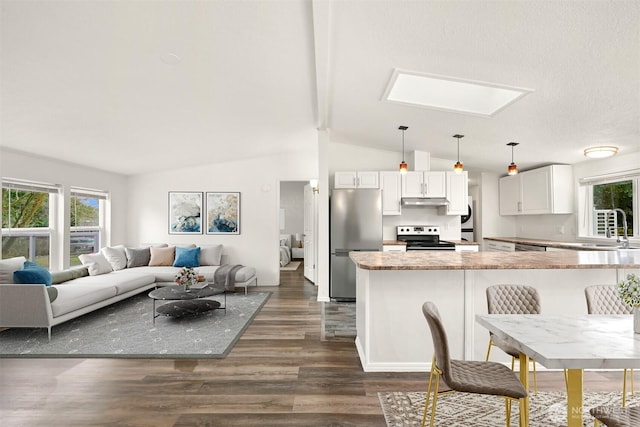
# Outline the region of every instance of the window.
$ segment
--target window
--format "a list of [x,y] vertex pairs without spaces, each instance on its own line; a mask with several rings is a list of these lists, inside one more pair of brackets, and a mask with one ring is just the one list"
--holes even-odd
[[53,185],[5,179],[2,182],[2,258],[8,258],[18,256],[23,256],[45,267],[50,267],[50,250],[52,217],[53,209],[50,208],[55,197],[58,193],[58,187]]
[[80,265],[79,256],[83,254],[98,252],[101,246],[101,242],[103,239],[105,218],[105,205],[107,198],[107,193],[101,191],[75,188],[72,188],[70,194],[70,257],[69,262],[71,266]]
[[637,237],[638,223],[638,200],[638,193],[640,186],[640,174],[629,174],[622,176],[615,176],[581,179],[580,204],[583,208],[580,212],[580,237],[614,237],[624,236],[625,232],[624,220],[626,219],[626,232],[629,237]]

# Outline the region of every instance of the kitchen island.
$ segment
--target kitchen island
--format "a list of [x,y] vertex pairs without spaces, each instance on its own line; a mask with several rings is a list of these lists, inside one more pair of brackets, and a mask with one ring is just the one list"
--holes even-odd
[[[541,295],[543,314],[586,314],[585,286],[597,284],[615,284],[629,273],[640,274],[640,251],[513,252],[417,252],[404,253],[392,252],[353,252],[349,255],[357,267],[356,278],[356,345],[364,371],[397,372],[425,372],[429,370],[433,349],[431,336],[421,310],[424,301],[433,301],[438,307],[447,332],[452,359],[484,360],[489,337],[487,331],[475,323],[475,314],[487,314],[486,288],[496,284],[523,284],[535,287]],[[507,362],[511,359],[499,351],[493,351],[492,360]]]

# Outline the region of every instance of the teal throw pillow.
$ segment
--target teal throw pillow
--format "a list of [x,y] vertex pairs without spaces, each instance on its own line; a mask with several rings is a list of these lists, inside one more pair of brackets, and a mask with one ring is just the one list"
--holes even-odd
[[13,277],[14,284],[44,284],[49,287],[52,283],[52,277],[50,272],[46,269],[35,263],[27,260],[24,264],[22,269],[14,272]]
[[176,251],[175,258],[173,265],[175,267],[200,267],[200,247],[190,248],[176,247]]

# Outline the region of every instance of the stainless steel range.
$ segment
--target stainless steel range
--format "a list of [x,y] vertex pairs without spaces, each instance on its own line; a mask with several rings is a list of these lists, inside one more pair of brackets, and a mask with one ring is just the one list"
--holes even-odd
[[426,250],[446,250],[455,251],[455,244],[447,241],[441,241],[439,237],[440,231],[439,226],[425,225],[427,226],[397,226],[397,240],[406,242],[406,247],[407,251]]

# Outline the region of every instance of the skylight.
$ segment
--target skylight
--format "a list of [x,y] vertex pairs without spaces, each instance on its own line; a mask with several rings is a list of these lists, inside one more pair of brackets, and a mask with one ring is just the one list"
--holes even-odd
[[533,91],[529,89],[512,87],[485,82],[467,80],[451,77],[405,71],[396,69],[393,74],[383,97],[387,101],[434,109],[486,116],[493,115],[518,99]]

